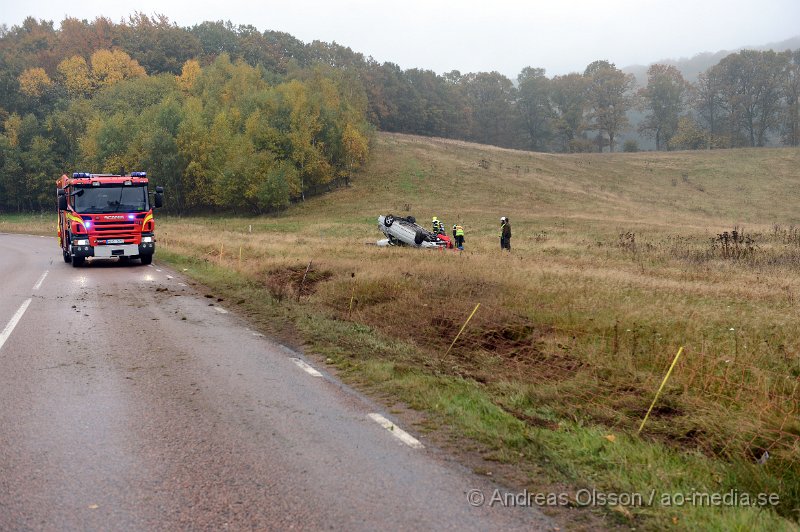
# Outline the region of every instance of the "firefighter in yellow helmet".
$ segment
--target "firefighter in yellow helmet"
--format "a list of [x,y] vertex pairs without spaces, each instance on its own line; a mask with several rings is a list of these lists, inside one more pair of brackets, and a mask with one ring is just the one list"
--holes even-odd
[[440,230],[441,223],[440,222],[436,216],[433,216],[432,221],[432,232],[435,234],[439,234]]
[[453,235],[455,243],[455,247],[460,250],[463,250],[464,238],[464,230],[462,225],[457,223],[453,227]]

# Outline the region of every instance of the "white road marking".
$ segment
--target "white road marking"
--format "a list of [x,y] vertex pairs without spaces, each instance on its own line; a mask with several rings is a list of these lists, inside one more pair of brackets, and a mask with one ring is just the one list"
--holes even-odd
[[376,413],[371,413],[367,416],[379,424],[390,432],[394,436],[404,443],[415,449],[420,449],[425,448],[423,444],[415,438],[400,428],[380,414]]
[[305,362],[298,358],[290,358],[294,363],[302,369],[311,375],[315,377],[322,377],[322,374],[314,368]]
[[218,312],[222,314],[226,314],[229,312],[224,308],[217,306],[212,307]]
[[254,332],[253,331],[253,336],[260,337],[264,337],[264,335],[260,333]]
[[178,285],[181,286],[186,287],[187,285],[185,283],[179,282]]
[[23,302],[23,303],[0,334],[0,350],[22,317],[31,302],[30,298]]
[[158,272],[161,272],[163,270],[156,268],[157,273]]
[[44,280],[48,274],[50,270],[46,270],[41,276],[38,280],[33,287],[33,290],[37,290],[40,289]]

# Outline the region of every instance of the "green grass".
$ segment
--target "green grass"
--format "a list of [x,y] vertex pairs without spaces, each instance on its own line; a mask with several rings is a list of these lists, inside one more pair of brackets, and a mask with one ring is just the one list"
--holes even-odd
[[56,236],[57,227],[57,218],[55,214],[51,213],[25,214],[9,214],[5,213],[0,215],[0,233],[6,232],[13,233],[21,233],[37,235]]

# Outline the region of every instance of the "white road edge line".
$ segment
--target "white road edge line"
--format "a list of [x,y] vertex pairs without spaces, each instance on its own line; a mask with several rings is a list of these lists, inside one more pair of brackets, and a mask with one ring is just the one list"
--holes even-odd
[[218,312],[222,314],[226,314],[229,312],[224,308],[217,306],[212,307]]
[[50,270],[46,270],[34,285],[32,290],[39,290],[41,287],[44,280],[48,274]]
[[306,372],[315,377],[322,377],[323,375],[318,371],[314,368],[305,362],[298,358],[290,358],[294,363]]
[[0,334],[0,350],[22,317],[31,302],[31,298],[25,300]]
[[424,445],[415,438],[400,428],[380,414],[376,413],[371,413],[367,416],[389,431],[394,436],[407,445],[415,449],[423,449]]

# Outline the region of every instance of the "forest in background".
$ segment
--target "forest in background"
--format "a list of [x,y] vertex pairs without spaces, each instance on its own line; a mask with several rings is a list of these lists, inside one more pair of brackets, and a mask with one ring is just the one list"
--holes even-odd
[[636,130],[653,139],[657,150],[800,144],[800,51],[744,50],[726,56],[689,83],[674,65],[651,64],[645,86],[637,88],[634,77],[605,60],[594,61],[582,72],[547,78],[544,69],[527,67],[513,81],[497,72],[441,74],[379,62],[338,44],[316,41],[306,44],[288,34],[224,22],[208,22],[181,28],[163,16],[137,13],[122,21],[64,19],[56,29],[52,22],[28,18],[19,26],[0,28],[0,209],[19,211],[51,208],[54,177],[71,170],[116,172],[121,169],[150,171],[170,190],[170,208],[180,212],[198,209],[228,209],[258,213],[275,210],[346,180],[367,159],[372,129],[466,140],[505,147],[554,152],[637,151],[635,140],[618,141],[630,127],[630,112],[643,114]]

